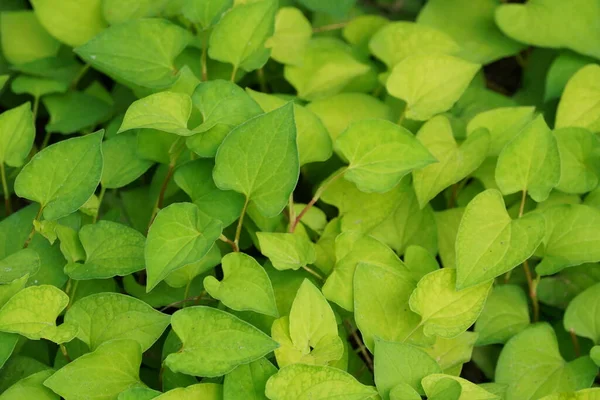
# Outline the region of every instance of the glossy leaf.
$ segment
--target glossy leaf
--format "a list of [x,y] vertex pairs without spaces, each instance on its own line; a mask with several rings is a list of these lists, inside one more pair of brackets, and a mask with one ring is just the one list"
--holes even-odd
[[188,120],[191,114],[192,108],[192,103],[191,98],[187,95],[182,93],[168,92],[160,92],[143,98],[132,103],[127,110],[118,133],[134,129],[154,129],[175,134],[182,136],[188,136],[194,134],[187,127]]
[[555,128],[572,127],[582,127],[594,132],[600,131],[600,118],[598,117],[599,109],[598,102],[600,99],[600,87],[596,86],[597,79],[600,75],[600,66],[593,64],[589,64],[576,72],[567,83],[562,96],[557,111]]
[[30,103],[25,103],[20,106],[6,111],[0,114],[0,163],[4,163],[10,166],[18,167],[23,165],[32,147],[35,134],[35,128],[33,122],[33,116],[30,107]]
[[299,234],[283,233],[258,232],[257,235],[260,246],[261,252],[269,258],[275,268],[281,270],[292,269],[296,270],[314,262],[316,258],[314,246],[312,242],[304,236]]

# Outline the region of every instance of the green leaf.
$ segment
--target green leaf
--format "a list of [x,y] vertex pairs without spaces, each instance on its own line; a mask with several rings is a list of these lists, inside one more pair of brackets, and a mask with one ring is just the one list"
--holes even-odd
[[390,267],[402,271],[406,271],[406,268],[395,253],[387,246],[380,241],[372,237],[356,231],[348,231],[342,233],[335,238],[335,264],[333,269],[322,288],[323,292],[327,299],[336,303],[341,307],[349,311],[353,311],[354,307],[354,293],[353,295],[356,268],[360,262],[367,262],[371,265],[377,265],[383,267]]
[[456,238],[459,227],[464,211],[462,208],[454,208],[435,213],[439,251],[439,255],[442,262],[443,267],[448,268],[456,268]]
[[246,195],[246,201],[251,201],[256,207],[260,213],[267,217],[272,217],[280,213],[286,205],[298,179],[299,173],[299,163],[292,103],[288,104],[273,111],[256,117],[234,129],[227,136],[220,147],[216,157],[213,177],[217,186],[223,190],[234,190]]
[[44,29],[32,11],[3,11],[0,15],[0,33],[2,48],[2,52],[7,61],[12,64],[23,64],[36,60],[55,56],[59,49],[60,44]]
[[93,352],[85,354],[63,367],[46,380],[44,384],[62,397],[71,400],[84,400],[92,398],[96,400],[115,400],[119,393],[131,388],[144,386],[139,377],[139,369],[142,359],[142,352],[140,346],[135,340],[115,340],[104,343]]
[[406,272],[394,265],[377,265],[361,262],[356,268],[354,279],[354,316],[358,327],[361,332],[363,340],[368,349],[373,350],[375,337],[388,341],[399,342],[405,341],[419,326],[419,316],[408,307],[409,298],[415,287],[415,283]]
[[41,261],[39,255],[34,250],[26,248],[18,251],[0,260],[0,284],[8,284],[15,280],[27,275],[34,275],[39,270]]
[[101,183],[104,188],[111,189],[117,189],[125,186],[134,181],[146,172],[153,164],[151,161],[142,158],[136,153],[137,143],[137,135],[135,132],[119,134],[102,143],[102,150],[104,162],[104,167],[102,173]]
[[182,12],[185,17],[192,22],[199,24],[202,29],[205,30],[217,24],[227,10],[233,6],[233,0],[184,0],[183,3]]
[[[589,22],[592,15],[600,14],[600,6],[594,0],[579,0],[575,3],[569,5],[563,2],[555,0],[535,0],[522,4],[507,4],[499,5],[495,13],[495,20],[500,29],[508,36],[520,42],[536,46],[556,48],[568,48],[580,53],[598,58],[600,54],[600,45],[592,38],[600,36],[600,28]],[[567,21],[578,21],[573,27],[568,27],[563,23]]]
[[453,38],[460,46],[460,50],[456,52],[458,56],[472,62],[487,64],[502,58],[517,54],[524,46],[503,34],[497,26],[494,20],[494,12],[498,6],[497,0],[486,0],[473,3],[467,0],[434,0],[427,3],[420,11],[417,18],[418,23],[438,29]]
[[165,278],[165,282],[170,286],[174,288],[183,288],[190,284],[194,284],[194,279],[198,276],[206,273],[221,263],[221,252],[218,245],[215,243],[204,257],[200,261],[187,265],[172,272]]
[[184,29],[165,20],[159,19],[136,19],[125,23],[114,25],[103,31],[92,39],[74,50],[81,57],[95,68],[118,80],[132,83],[145,87],[156,89],[168,87],[177,80],[177,71],[174,65],[174,59],[187,45],[191,35]]
[[58,132],[64,134],[69,134],[78,132],[87,128],[90,129],[110,116],[111,111],[111,105],[102,99],[88,93],[73,91],[62,94],[55,94],[44,97],[42,101],[50,115],[50,122],[45,126],[47,132]]
[[140,99],[132,103],[127,110],[118,133],[134,129],[142,129],[140,128],[154,129],[182,136],[189,136],[194,134],[186,127],[192,111],[192,100],[187,94],[171,92],[160,92]]
[[277,372],[277,368],[269,361],[265,358],[261,358],[251,363],[245,365],[241,365],[226,375],[225,375],[223,387],[223,400],[236,400],[242,398],[250,400],[266,400],[265,393],[266,384],[268,379]]
[[268,38],[264,46],[271,49],[271,58],[283,64],[296,65],[301,65],[304,59],[305,53],[312,35],[312,27],[310,23],[304,15],[299,9],[292,7],[283,7],[278,10],[275,19],[275,30],[272,37]]
[[229,308],[240,311],[248,310],[277,317],[278,313],[271,281],[262,266],[252,257],[242,253],[237,252],[228,254],[221,260],[224,278],[220,281],[211,275],[204,278],[204,287],[211,296],[219,300]]
[[509,271],[529,258],[534,252],[542,241],[544,236],[545,223],[539,214],[528,214],[521,218],[512,220],[506,211],[504,201],[501,194],[497,190],[489,189],[479,194],[470,202],[465,210],[458,228],[456,240],[456,264],[457,280],[456,287],[460,290],[480,283],[489,281]]
[[512,285],[503,285],[501,286],[496,286],[489,295],[483,310],[475,325],[475,330],[479,335],[477,342],[478,346],[499,343],[504,343],[524,329],[530,324],[529,309],[526,296],[524,292],[520,287]]
[[438,364],[424,351],[419,348],[406,343],[390,342],[378,339],[375,342],[375,378],[378,390],[384,399],[389,397],[390,393],[394,387],[402,383],[408,384],[412,388],[421,394],[425,394],[421,385],[421,380],[428,375],[442,372]]
[[23,165],[32,147],[35,136],[35,127],[33,123],[33,117],[29,101],[15,108],[6,111],[0,114],[0,163],[4,163],[13,167],[19,167]]
[[23,94],[25,93],[30,94],[35,98],[39,98],[45,95],[53,93],[65,93],[68,89],[68,83],[52,79],[35,77],[24,75],[20,75],[11,82],[11,90],[17,94]]
[[265,64],[268,59],[270,52],[265,46],[265,40],[273,34],[275,15],[277,8],[277,2],[272,0],[261,0],[248,3],[242,3],[235,6],[223,16],[210,35],[208,55],[213,59],[234,65],[232,76],[235,76],[235,72],[239,68],[249,71],[260,68]]
[[160,336],[169,324],[170,316],[158,312],[142,301],[119,293],[98,293],[83,298],[74,303],[65,315],[65,321],[77,326],[79,330],[77,337],[88,345],[92,351],[96,349],[104,343],[118,339],[129,339],[137,341],[143,351],[147,351]]
[[[409,302],[411,310],[421,315],[421,325],[426,336],[437,335],[446,338],[452,338],[467,330],[477,319],[482,311],[492,285],[491,281],[486,282],[457,291],[455,288],[456,284],[456,269],[443,268],[425,276],[419,281],[415,290],[412,294]],[[429,295],[435,293],[435,298]]]
[[220,190],[215,184],[212,175],[214,164],[214,160],[204,159],[199,159],[183,164],[177,168],[174,175],[174,179],[177,184],[183,191],[187,193],[194,203],[203,213],[221,221],[224,226],[229,226],[239,217],[244,204],[244,196],[236,192]]
[[77,333],[75,326],[66,323],[56,327],[56,320],[58,316],[65,308],[69,301],[68,296],[56,287],[49,285],[42,285],[38,286],[31,286],[16,293],[8,300],[0,310],[0,331],[4,332],[17,333],[32,340],[39,340],[43,338],[59,343],[71,341]]
[[[0,368],[2,368],[10,357],[15,349],[20,337],[18,334],[7,333],[5,332],[0,332]],[[4,285],[5,287],[9,285]]]
[[460,46],[448,35],[440,30],[424,25],[406,21],[401,21],[388,24],[380,29],[374,34],[369,43],[369,48],[374,56],[384,62],[389,70],[408,57],[417,55],[442,54],[455,54],[460,50]]
[[545,201],[551,190],[558,184],[560,177],[560,159],[556,140],[544,120],[543,116],[539,115],[506,145],[500,154],[496,168],[496,181],[502,193],[506,195],[525,190],[537,202]]
[[[301,166],[308,163],[328,160],[332,154],[332,142],[325,127],[319,118],[312,112],[306,108],[294,103],[294,116],[297,134],[297,140],[299,155],[299,161]],[[265,112],[270,112],[286,104],[287,101],[274,95],[254,91],[250,88],[246,88],[247,93],[256,101]]]
[[302,65],[285,65],[284,70],[284,78],[297,90],[299,98],[310,100],[324,98],[338,93],[355,78],[365,74],[369,71],[369,66],[357,60],[353,55],[349,46],[341,40],[333,38],[322,37],[312,39],[309,44],[304,57]]
[[157,400],[194,400],[198,399],[213,400],[218,400],[222,399],[222,385],[214,383],[199,383],[201,384],[196,384],[185,387],[176,388],[154,398]]
[[261,358],[275,349],[279,346],[267,336],[251,325],[223,311],[206,307],[199,306],[185,308],[173,314],[171,322],[173,329],[181,340],[183,344],[180,351],[169,355],[166,359],[166,365],[173,371],[197,376],[210,377],[223,375],[233,370],[240,365],[246,364]]
[[386,83],[386,88],[392,96],[406,101],[407,105],[405,111],[406,118],[417,120],[426,120],[437,114],[447,111],[457,102],[481,66],[460,59],[452,56],[441,54],[428,54],[408,57],[396,65],[392,71]]
[[546,395],[554,393],[573,391],[590,387],[598,370],[589,357],[582,357],[570,362],[564,360],[559,351],[556,336],[551,326],[546,323],[531,326],[515,336],[505,345],[500,355],[496,370],[496,382],[508,385],[505,400],[528,400],[538,399]]
[[357,381],[352,375],[336,368],[324,366],[315,366],[299,364],[293,364],[283,368],[268,380],[265,395],[272,400],[299,400],[309,398],[314,400],[340,398],[347,400],[365,400],[377,398],[377,392],[374,387],[364,385]]
[[344,174],[345,179],[355,183],[360,190],[366,192],[386,192],[396,186],[405,175],[416,169],[424,167],[437,161],[424,146],[420,144],[410,132],[404,128],[388,121],[382,120],[368,120],[352,124],[348,129],[338,136],[335,142],[335,151],[350,164]]
[[48,369],[33,374],[18,381],[0,395],[0,400],[18,400],[25,399],[48,400],[59,400],[59,396],[43,385],[43,382],[55,372],[50,369]]
[[288,233],[257,232],[257,237],[259,242],[261,253],[268,257],[276,269],[281,270],[291,269],[296,270],[310,264],[314,263],[316,259],[316,255],[314,245],[306,236],[298,234]]
[[101,10],[101,0],[34,0],[31,2],[37,18],[43,27],[54,37],[63,43],[73,47],[81,45],[87,42],[103,30],[106,25],[102,17]]
[[571,78],[566,85],[557,110],[555,128],[572,127],[582,127],[594,132],[600,131],[600,119],[598,116],[600,96],[600,88],[596,84],[598,77],[600,77],[600,67],[596,64],[590,64],[578,70]]
[[221,222],[204,214],[194,205],[190,203],[175,203],[161,210],[157,215],[149,230],[145,248],[145,255],[147,274],[147,292],[149,292],[171,272],[203,259],[220,235],[222,230]]
[[481,129],[472,134],[459,146],[454,138],[449,120],[444,116],[437,116],[425,123],[418,132],[416,138],[432,155],[438,162],[413,171],[413,183],[419,204],[422,208],[443,190],[465,178],[478,168],[484,160],[488,151],[490,140],[490,136],[486,129]]
[[35,155],[28,164],[23,167],[15,182],[15,193],[19,196],[40,203],[45,219],[54,220],[70,214],[80,208],[93,194],[100,181],[103,164],[101,146],[103,131],[81,137],[72,138],[47,147]]
[[600,143],[596,135],[585,129],[573,127],[554,130],[554,136],[557,143],[560,160],[560,167],[561,171],[559,180],[556,189],[566,193],[581,194],[586,193],[594,189],[598,186],[598,173],[600,173],[600,161],[598,151],[600,147]]
[[455,337],[449,339],[437,336],[434,343],[429,347],[424,349],[439,365],[444,373],[450,374],[458,368],[459,373],[463,364],[469,362],[472,358],[472,354],[479,334],[469,331],[467,331]]
[[440,268],[437,261],[435,258],[429,251],[422,247],[417,245],[412,245],[407,247],[404,256],[404,262],[409,273],[415,282],[418,282],[422,277],[431,272],[435,271]]
[[125,22],[133,19],[145,17],[155,16],[161,13],[165,7],[167,2],[163,0],[102,0],[102,10],[104,18],[111,25]]
[[482,128],[486,128],[489,132],[490,136],[490,145],[488,155],[493,156],[498,156],[507,143],[508,143],[526,126],[533,120],[535,107],[501,107],[479,113],[474,118],[470,120],[467,126],[467,136],[473,135]]
[[[447,399],[466,400],[470,399],[487,400],[500,400],[500,397],[487,391],[479,386],[472,383],[465,379],[449,375],[439,374],[432,374],[423,379],[422,383],[426,393],[430,399]],[[456,382],[460,385],[459,397],[434,397],[441,388],[449,387],[451,392],[453,392],[455,387],[454,383],[450,384],[450,382]]]
[[134,387],[126,390],[118,394],[117,400],[150,400],[154,399],[161,394],[161,392],[145,387]]
[[595,311],[598,300],[598,294],[600,291],[600,285],[596,284],[576,296],[569,304],[564,315],[564,326],[567,331],[573,332],[579,336],[588,338],[597,344],[600,342],[600,321]]

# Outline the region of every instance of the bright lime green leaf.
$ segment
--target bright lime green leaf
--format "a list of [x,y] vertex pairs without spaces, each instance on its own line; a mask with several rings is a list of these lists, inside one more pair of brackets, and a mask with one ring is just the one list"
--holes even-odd
[[195,400],[199,399],[206,400],[221,400],[223,397],[223,392],[222,385],[215,383],[200,383],[184,387],[176,388],[154,398],[157,400]]
[[414,390],[411,386],[405,383],[400,383],[390,390],[389,395],[389,400],[421,400],[421,397],[418,392]]
[[488,344],[503,343],[524,329],[530,324],[529,309],[527,301],[527,297],[524,292],[520,287],[512,285],[503,285],[494,287],[487,300],[483,310],[475,325],[475,330],[479,335],[477,342],[479,346]]
[[575,392],[563,393],[558,393],[546,396],[540,399],[543,400],[597,400],[600,395],[600,389],[596,388],[592,388],[590,389],[586,389]]
[[67,134],[75,133],[87,128],[91,128],[109,117],[112,110],[112,106],[103,100],[95,96],[82,92],[73,91],[62,94],[55,94],[43,97],[42,101],[50,115],[50,120],[46,127],[46,131]]
[[472,353],[479,334],[469,331],[467,331],[455,337],[449,339],[437,336],[434,343],[430,346],[424,349],[439,365],[443,372],[449,374],[458,367],[459,373],[463,364],[469,362],[472,358]]
[[390,70],[399,63],[408,57],[416,55],[443,54],[456,54],[461,48],[452,38],[442,31],[428,26],[406,21],[399,21],[388,24],[379,30],[374,34],[369,43],[369,47],[374,56],[383,61]]
[[[491,280],[459,291],[455,290],[456,282],[456,269],[443,268],[427,275],[420,280],[410,298],[410,309],[422,316],[420,325],[427,336],[437,335],[446,338],[452,338],[467,330],[477,319],[481,313],[492,285]],[[431,293],[436,293],[435,297],[431,297]]]
[[[161,394],[161,392],[151,389],[147,387],[132,387],[118,394],[117,400],[150,400],[154,399]],[[166,380],[167,371],[163,372],[163,379]]]
[[339,369],[325,366],[315,366],[299,364],[294,364],[283,368],[268,380],[265,395],[272,400],[299,400],[309,398],[313,400],[321,400],[337,398],[342,398],[346,400],[365,400],[377,398],[377,392],[374,387],[362,385],[351,375]]
[[458,56],[472,62],[486,64],[518,53],[524,46],[501,33],[494,20],[494,12],[498,5],[497,0],[485,0],[474,3],[467,0],[434,0],[426,3],[419,13],[417,19],[418,23],[438,29],[453,38],[460,46],[460,50],[456,52]]
[[[463,378],[441,374],[432,374],[423,379],[422,383],[426,393],[430,399],[438,399],[475,400],[501,400],[500,397]],[[459,397],[434,397],[435,394],[448,383],[448,381],[457,382],[460,386]]]
[[33,374],[18,381],[0,395],[0,400],[20,400],[24,399],[47,400],[59,400],[59,396],[51,390],[43,385],[43,382],[55,372],[51,369],[47,369]]
[[[576,0],[567,4],[559,0],[533,0],[523,4],[504,4],[497,7],[495,14],[495,20],[500,29],[508,36],[520,42],[535,46],[557,48],[568,48],[580,53],[598,58],[600,54],[600,46],[594,38],[600,37],[600,27],[594,24],[595,18],[600,12],[600,4],[593,0]],[[572,25],[565,25],[565,21],[578,21]]]
[[39,203],[44,211],[44,217],[48,220],[55,220],[72,213],[78,209],[91,197],[99,183],[102,172],[102,160],[101,143],[103,131],[81,137],[68,139],[48,147],[36,154],[20,172],[15,182],[15,193],[19,196]]
[[216,156],[215,165],[213,176],[217,187],[223,190],[234,190],[246,195],[247,201],[251,201],[256,207],[260,213],[267,217],[272,217],[280,213],[286,205],[298,179],[299,171],[298,151],[296,141],[296,130],[294,122],[292,103],[252,119],[246,123],[232,130],[222,143]]
[[418,132],[416,138],[432,155],[438,162],[413,171],[413,184],[421,209],[443,190],[465,178],[481,165],[488,151],[490,140],[490,135],[486,129],[480,129],[470,136],[459,146],[454,138],[449,120],[444,116],[437,116],[426,122]]
[[600,73],[600,66],[596,64],[589,64],[576,72],[567,83],[562,96],[557,111],[555,128],[572,127],[580,127],[588,129],[593,132],[600,132],[599,104],[600,100],[600,88],[597,84]]
[[481,128],[487,128],[490,135],[490,147],[488,153],[491,156],[498,156],[507,143],[511,141],[519,132],[533,120],[535,107],[501,107],[477,114],[474,118],[470,120],[467,126],[467,136],[472,135]]
[[183,343],[181,351],[169,355],[166,359],[166,364],[173,372],[180,372],[191,375],[207,377],[219,376],[228,373],[240,365],[247,364],[260,358],[277,348],[278,344],[263,333],[249,324],[225,312],[212,308],[198,306],[183,309],[173,314],[171,322],[174,330]]
[[534,252],[542,241],[544,234],[545,224],[543,219],[537,214],[528,214],[521,218],[512,220],[508,214],[501,194],[497,190],[489,189],[477,195],[469,204],[465,210],[458,228],[456,240],[456,253],[457,289],[463,289],[484,282],[488,281],[509,271],[529,258]]
[[333,3],[331,2],[325,2],[317,0],[299,0],[297,1],[310,10],[314,11],[314,12],[327,14],[327,15],[340,18],[342,17],[346,17],[352,9],[356,2],[356,0],[339,0]]
[[406,272],[392,265],[373,265],[361,262],[356,268],[354,279],[354,314],[357,325],[361,332],[364,343],[369,349],[373,350],[375,337],[389,341],[401,342],[409,338],[419,325],[419,316],[410,310],[408,306],[409,298],[415,287],[415,283]]
[[32,340],[37,340],[45,338],[58,343],[67,342],[73,339],[77,332],[74,326],[67,323],[56,327],[56,319],[68,304],[69,298],[64,292],[51,285],[41,285],[39,286],[31,286],[18,292],[9,299],[0,310],[0,331],[4,332],[17,333]]
[[406,129],[389,121],[381,120],[365,120],[351,125],[348,129],[338,136],[335,142],[335,149],[338,154],[349,162],[348,168],[344,174],[344,178],[355,183],[360,190],[366,192],[387,192],[399,183],[402,178],[413,170],[422,168],[437,161],[424,146]]
[[32,147],[35,136],[35,127],[33,123],[33,116],[31,110],[31,104],[28,102],[22,105],[6,111],[0,114],[0,163],[4,163],[10,166],[18,167],[23,165]]
[[416,245],[407,246],[404,256],[404,263],[414,281],[417,282],[424,276],[429,273],[435,271],[439,268],[438,262],[432,254],[423,247]]
[[25,93],[30,94],[35,98],[39,98],[47,94],[56,93],[65,93],[68,89],[68,84],[57,80],[45,78],[35,77],[24,75],[20,75],[11,82],[11,89],[14,93],[19,94]]
[[277,368],[269,361],[265,358],[261,358],[251,363],[245,365],[241,365],[226,375],[225,375],[223,387],[223,400],[236,400],[242,398],[250,400],[266,400],[265,394],[265,387],[268,379],[277,372]]
[[41,260],[37,253],[31,249],[22,249],[0,260],[0,284],[8,284],[17,279],[21,278],[26,275],[34,275],[39,269]]
[[88,345],[92,351],[104,343],[117,339],[129,339],[137,341],[143,351],[147,351],[160,336],[169,324],[170,316],[158,312],[142,301],[132,297],[117,293],[99,293],[82,298],[74,303],[65,315],[65,321],[77,326],[79,330],[77,337]]
[[202,259],[207,253],[221,234],[222,228],[221,222],[204,214],[194,205],[190,203],[175,203],[161,210],[157,215],[149,230],[145,248],[146,269],[148,274],[147,285],[147,293],[151,290],[171,272]]
[[102,0],[102,10],[104,18],[109,24],[116,24],[125,22],[132,19],[155,16],[160,14],[167,4],[168,0]]
[[127,110],[118,133],[134,129],[139,129],[143,128],[154,129],[175,134],[182,136],[189,136],[193,134],[187,127],[187,123],[192,111],[192,103],[191,99],[187,94],[171,92],[160,92],[143,98],[132,103]]
[[417,120],[426,120],[437,114],[447,111],[453,106],[467,88],[473,78],[480,68],[480,65],[471,63],[452,56],[441,54],[428,54],[408,57],[396,65],[392,71],[386,83],[386,88],[391,95],[406,101],[407,105],[405,111],[406,118]]
[[273,36],[266,40],[265,47],[271,48],[271,58],[283,64],[300,65],[304,62],[304,56],[312,35],[312,27],[310,23],[299,9],[292,7],[284,7],[278,10],[275,19],[275,30]]
[[261,253],[268,257],[276,269],[281,270],[292,269],[296,270],[310,264],[314,263],[316,258],[314,244],[305,236],[299,234],[285,233],[257,232]]
[[183,288],[190,284],[194,284],[194,278],[209,271],[221,263],[221,252],[218,245],[214,244],[205,256],[200,261],[187,265],[172,272],[165,278],[165,282],[170,286],[174,288]]
[[596,284],[579,294],[569,303],[564,316],[564,324],[565,330],[573,332],[579,336],[588,338],[597,344],[600,342],[600,319],[596,312],[597,304],[600,299],[597,294],[600,292],[600,285]]
[[456,238],[459,226],[463,215],[464,209],[460,208],[455,208],[435,213],[435,218],[437,229],[437,240],[439,248],[439,254],[443,266],[447,268],[456,268]]
[[396,342],[389,342],[382,340],[375,340],[375,379],[379,393],[385,398],[388,398],[391,390],[397,385],[403,383],[409,384],[412,388],[422,394],[425,394],[420,381],[428,375],[442,372],[440,366],[424,351],[419,348],[409,344]]
[[585,66],[594,62],[594,59],[569,51],[563,51],[552,61],[546,77],[544,96],[544,100],[547,101],[560,98],[568,82],[575,73]]
[[324,294],[329,300],[334,302],[348,311],[353,311],[354,305],[354,297],[353,293],[355,272],[358,264],[362,262],[367,262],[370,264],[398,269],[399,271],[406,270],[406,268],[395,253],[387,246],[378,240],[372,237],[356,231],[348,231],[338,235],[335,239],[335,265],[333,270],[327,279],[322,289]]
[[[15,349],[20,337],[18,334],[7,333],[5,332],[0,332],[0,368],[2,368],[10,357]],[[3,285],[2,287],[10,286],[8,285]],[[0,296],[4,295],[0,292]]]
[[356,16],[345,25],[342,31],[342,35],[346,41],[352,45],[357,54],[361,54],[361,56],[368,57],[370,54],[369,44],[373,36],[383,27],[389,24],[391,22],[386,18],[379,15],[370,15],[366,14],[364,15]]
[[151,161],[140,158],[136,152],[137,142],[137,136],[135,132],[127,132],[111,138],[102,143],[102,149],[104,164],[101,181],[102,186],[108,189],[117,189],[127,185],[134,181],[146,172],[153,164]]
[[261,265],[254,258],[242,253],[229,253],[221,261],[224,277],[220,282],[214,276],[207,276],[204,280],[204,286],[207,292],[214,298],[219,300],[228,307],[235,310],[242,311],[248,310],[277,317],[278,313],[273,290],[270,279]]
[[[296,126],[299,157],[299,161],[301,166],[308,163],[328,160],[332,154],[332,142],[325,127],[319,118],[312,112],[306,108],[294,103],[294,117]],[[256,101],[265,112],[269,112],[286,104],[285,100],[274,95],[263,93],[247,88],[246,90],[251,97]]]
[[546,235],[543,242],[544,246],[544,260],[535,268],[540,275],[551,275],[567,267],[574,266],[590,262],[600,261],[600,210],[589,206],[576,204],[564,204],[546,209],[543,214],[546,220]]
[[590,351],[590,356],[596,365],[599,365],[600,363],[600,346],[596,345]]
[[213,59],[233,65],[233,77],[236,71],[241,68],[247,71],[251,71],[262,67],[268,59],[270,52],[265,46],[265,41],[274,33],[275,14],[277,10],[277,2],[272,0],[262,0],[238,4],[225,14],[213,30],[210,36],[209,47],[209,56]]
[[232,191],[225,191],[218,189],[213,180],[212,173],[214,166],[214,161],[207,159],[199,159],[184,164],[177,168],[174,175],[174,179],[177,184],[183,191],[187,193],[197,207],[204,213],[221,221],[224,226],[228,226],[236,220],[239,216],[243,207],[244,201],[244,197],[239,193]]
[[84,264],[69,264],[64,271],[73,279],[79,280],[86,279],[103,279],[115,276],[124,276],[144,269],[144,248],[145,240],[144,236],[135,230],[125,225],[109,221],[99,221],[95,224],[83,226],[78,234],[84,249],[86,256]]
[[183,5],[181,10],[184,16],[189,20],[200,25],[200,26],[204,31],[217,24],[227,10],[233,6],[233,0],[183,0]]
[[39,59],[56,56],[60,45],[40,24],[33,11],[14,11],[10,12],[4,11],[0,15],[0,35],[2,51],[7,61],[12,64],[24,64]]
[[286,65],[284,69],[285,78],[296,90],[299,98],[310,100],[321,99],[338,93],[355,78],[365,74],[369,71],[369,66],[359,61],[353,56],[350,46],[338,39],[329,37],[311,39],[301,65]]
[[545,122],[544,117],[540,115],[524,128],[506,145],[500,154],[496,168],[496,181],[502,193],[506,195],[521,191],[527,191],[536,202],[544,201],[548,196],[551,190],[558,184],[560,177],[560,158],[555,138]]
[[554,393],[573,391],[590,387],[598,370],[589,357],[582,357],[570,362],[564,360],[559,351],[556,336],[550,325],[544,323],[531,326],[512,338],[503,348],[498,361],[496,371],[496,382],[508,385],[505,400],[529,400],[538,399],[546,395]]
[[95,68],[116,79],[155,89],[164,88],[174,83],[177,79],[177,72],[173,64],[175,58],[186,46],[190,38],[189,32],[165,20],[159,19],[136,19],[125,23],[114,25],[103,31],[88,42],[81,46],[76,48],[75,52]]
[[560,179],[556,187],[559,190],[566,193],[579,194],[586,193],[594,189],[598,186],[598,173],[600,173],[600,155],[597,150],[600,150],[600,143],[596,135],[585,129],[573,127],[574,128],[562,128],[554,131],[554,136],[556,140],[560,157],[560,169],[561,167]]
[[390,107],[372,96],[362,93],[342,93],[322,99],[314,101],[308,104],[307,109],[316,114],[321,120],[325,126],[333,141],[353,122],[368,119],[382,119],[391,120],[392,111]]
[[115,400],[119,393],[130,388],[144,386],[139,377],[139,370],[142,359],[142,352],[138,342],[131,340],[115,340],[104,343],[93,352],[85,354],[63,367],[46,380],[43,384],[67,400]]

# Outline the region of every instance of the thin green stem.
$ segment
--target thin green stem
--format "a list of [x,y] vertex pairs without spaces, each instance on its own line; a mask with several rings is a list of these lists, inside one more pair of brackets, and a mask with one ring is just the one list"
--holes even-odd
[[39,107],[39,103],[40,99],[39,96],[35,96],[34,100],[33,105],[32,113],[34,122],[34,124],[36,120]]
[[325,281],[325,278],[320,274],[316,271],[307,266],[303,266],[303,269],[309,273],[314,276],[318,279],[323,282]]
[[289,225],[288,231],[292,233],[292,226],[291,222],[296,220],[296,215],[294,206],[293,193],[291,193],[289,198],[288,207],[288,212],[290,224]]
[[153,222],[156,216],[162,207],[164,200],[165,194],[169,183],[174,173],[175,167],[175,162],[170,162],[167,173],[162,183],[160,191],[157,199],[155,203],[148,227],[149,229]]
[[234,251],[239,252],[239,242],[241,234],[243,222],[247,209],[249,203],[249,199],[247,196],[239,218],[234,240],[235,248],[234,246]]
[[581,348],[579,343],[578,338],[576,334],[573,329],[569,329],[569,332],[573,346],[576,357],[580,357],[581,355]]
[[5,166],[3,162],[0,162],[0,172],[5,203],[5,208],[6,216],[10,215],[12,212],[12,208],[9,190],[8,187],[6,175]]
[[78,285],[79,281],[77,280],[72,281],[70,278],[69,283],[69,285],[68,283],[66,293],[67,293],[69,297],[69,301],[67,306],[67,310],[69,310],[73,303]]
[[87,72],[91,67],[91,65],[86,63],[80,70],[71,83],[71,88],[76,88],[80,80],[84,77]]
[[48,144],[50,140],[52,133],[51,131],[46,131],[42,144],[40,150],[44,149]]
[[239,249],[235,243],[235,242],[226,237],[225,235],[221,234],[219,238],[222,241],[230,245],[235,253],[239,251]]
[[310,201],[297,216],[293,221],[288,231],[294,233],[296,227],[302,218],[314,204],[318,201],[321,196],[330,185],[338,179],[343,176],[347,169],[345,166],[344,168],[340,169],[337,173],[330,177],[318,188],[313,197]]
[[345,22],[338,23],[317,27],[313,29],[313,33],[316,33],[329,31],[343,29],[348,23],[347,21]]
[[[533,318],[534,322],[538,322],[540,313],[539,302],[537,296],[537,282],[539,282],[539,277],[534,279],[530,268],[527,259],[523,263],[523,267],[526,277],[528,285],[529,291],[529,296],[532,302],[533,312]],[[527,197],[527,193],[526,190],[523,190],[519,207],[519,211],[518,218],[522,217],[524,213],[524,209]]]
[[231,82],[234,82],[235,84],[236,78],[235,80],[237,72],[238,68],[238,67],[234,65],[233,69],[232,70],[231,79],[230,77]]
[[527,195],[525,194],[527,193],[524,189],[522,192],[521,203],[520,201],[519,212],[518,217],[520,218],[522,217],[524,213],[524,209],[526,202]]
[[103,200],[106,192],[106,187],[102,185],[101,184],[101,189],[98,198],[98,209],[96,214],[93,219],[93,223],[96,223],[98,219]]
[[268,92],[267,82],[265,77],[264,68],[259,68],[257,71],[257,76],[258,78],[261,91],[264,93]]
[[404,122],[406,115],[406,111],[407,107],[405,105],[405,107],[400,114],[399,119],[398,117],[397,125],[402,125],[403,121]]
[[29,235],[24,244],[23,248],[27,248],[29,245],[34,236],[36,231],[35,228],[35,222],[39,222],[39,220],[41,216],[43,211],[43,207],[41,205],[40,208],[33,221],[33,226],[31,231]]
[[189,280],[185,288],[184,295],[184,299],[182,302],[182,308],[185,308],[186,306],[187,301],[186,299],[188,298],[191,285],[191,280]]
[[64,356],[68,363],[72,362],[72,360],[69,355],[67,350],[64,344],[60,343],[62,344],[59,344],[59,347],[62,354]]

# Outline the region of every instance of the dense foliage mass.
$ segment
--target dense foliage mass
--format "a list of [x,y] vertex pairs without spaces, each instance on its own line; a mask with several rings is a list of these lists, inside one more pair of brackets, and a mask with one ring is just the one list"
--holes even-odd
[[594,388],[600,362],[600,213],[600,0],[532,0],[514,5],[498,0],[35,0],[0,1],[0,87],[0,174],[5,205],[0,222],[0,400],[287,400],[322,399],[355,400],[600,400],[600,389]]

